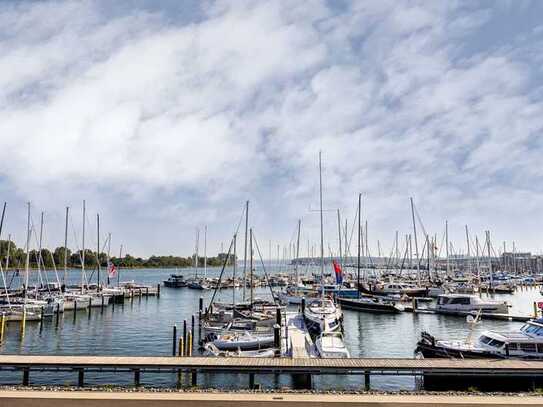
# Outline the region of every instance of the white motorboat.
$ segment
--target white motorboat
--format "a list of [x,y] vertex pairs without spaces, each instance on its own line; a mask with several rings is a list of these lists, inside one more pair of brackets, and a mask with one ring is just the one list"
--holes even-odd
[[342,313],[340,307],[335,304],[331,299],[325,297],[313,300],[305,307],[304,314],[304,318],[309,331],[315,334],[319,334],[322,332],[333,332],[341,329],[342,323]]
[[501,302],[490,300],[484,300],[475,295],[463,294],[445,294],[438,296],[435,310],[440,313],[473,313],[481,311],[483,313],[498,313],[507,314],[509,311],[509,306],[507,302]]
[[317,349],[321,358],[350,358],[350,354],[344,343],[343,336],[340,332],[322,332],[317,339],[315,343]]
[[274,347],[274,335],[272,334],[257,335],[248,331],[243,332],[231,332],[219,335],[211,343],[221,351],[236,351],[238,350],[243,351],[256,350]]
[[529,321],[517,331],[506,332],[490,331],[486,331],[481,334],[476,341],[472,343],[468,340],[437,340],[431,335],[425,332],[421,333],[421,340],[418,342],[416,352],[427,358],[439,358],[443,357],[454,358],[502,358],[525,359],[534,359],[543,360],[543,318]]
[[239,349],[235,351],[219,350],[213,343],[209,343],[204,346],[204,356],[227,357],[276,357],[276,350],[272,348],[253,350],[247,350],[243,351]]

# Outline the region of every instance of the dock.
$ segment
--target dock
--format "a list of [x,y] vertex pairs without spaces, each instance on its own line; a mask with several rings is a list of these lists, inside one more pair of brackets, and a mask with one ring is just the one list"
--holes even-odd
[[507,378],[523,378],[528,381],[543,379],[543,365],[540,361],[477,359],[431,359],[351,358],[347,359],[293,358],[256,358],[234,357],[219,358],[205,357],[147,357],[115,356],[44,356],[0,355],[0,371],[17,371],[22,373],[22,385],[30,385],[31,372],[48,372],[52,381],[58,372],[72,372],[77,375],[79,388],[84,386],[85,372],[128,372],[134,374],[134,384],[139,387],[143,373],[187,373],[191,375],[191,384],[196,387],[198,374],[203,373],[217,373],[248,374],[250,389],[254,383],[254,374],[349,375],[363,375],[365,388],[369,389],[371,375],[416,376],[433,375],[431,376],[485,377],[494,380],[498,377]]
[[317,354],[315,346],[308,332],[302,315],[297,312],[287,312],[285,316],[285,323],[283,329],[282,354],[297,359],[301,359],[317,357]]

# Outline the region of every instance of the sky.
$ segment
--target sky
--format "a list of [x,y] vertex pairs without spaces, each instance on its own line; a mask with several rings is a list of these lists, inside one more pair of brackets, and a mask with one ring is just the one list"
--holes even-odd
[[371,252],[390,250],[396,230],[402,238],[412,231],[410,200],[412,196],[425,231],[442,239],[446,219],[454,251],[465,251],[465,224],[473,238],[490,229],[494,247],[511,246],[540,253],[543,246],[543,137],[543,1],[481,1],[315,0],[304,1],[224,0],[30,1],[0,1],[0,198],[8,203],[2,239],[10,233],[20,246],[25,244],[26,202],[31,201],[32,221],[38,231],[40,212],[45,211],[44,245],[62,246],[65,207],[70,206],[69,247],[81,247],[82,201],[87,200],[87,245],[96,245],[95,214],[100,213],[102,235],[111,232],[114,251],[122,244],[131,255],[170,254],[188,256],[194,252],[196,228],[207,226],[207,250],[212,255],[229,242],[238,227],[246,199],[250,201],[249,222],[264,257],[294,240],[297,222],[301,218],[302,255],[319,241],[319,187],[318,154],[322,150],[325,252],[338,252],[337,209],[352,228],[359,193],[363,193],[363,219],[368,222],[368,240]]

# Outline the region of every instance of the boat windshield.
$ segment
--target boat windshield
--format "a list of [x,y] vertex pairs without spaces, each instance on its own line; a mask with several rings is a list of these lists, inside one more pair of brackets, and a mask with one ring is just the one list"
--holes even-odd
[[543,336],[543,327],[537,326],[538,325],[534,325],[527,323],[529,324],[525,324],[521,329],[521,331],[527,334],[535,335],[539,336]]

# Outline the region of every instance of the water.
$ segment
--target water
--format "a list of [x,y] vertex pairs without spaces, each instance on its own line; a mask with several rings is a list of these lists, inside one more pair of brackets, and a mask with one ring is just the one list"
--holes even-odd
[[[108,306],[102,313],[99,308],[93,308],[91,312],[79,311],[74,321],[73,312],[66,312],[56,327],[55,320],[46,320],[42,326],[36,322],[28,322],[25,337],[21,340],[18,324],[10,323],[5,340],[0,349],[2,354],[88,355],[170,356],[172,351],[172,328],[175,323],[180,328],[185,318],[190,328],[191,315],[197,315],[199,297],[203,296],[207,305],[213,291],[198,291],[185,288],[173,289],[162,287],[160,298],[150,297],[127,299],[124,305]],[[394,315],[361,313],[344,309],[344,333],[347,346],[353,357],[379,357],[412,358],[421,331],[425,330],[440,338],[465,338],[469,333],[469,328],[464,318],[422,314],[403,313]],[[512,305],[511,314],[528,315],[533,312],[533,302],[541,298],[538,289],[528,289],[509,295],[494,295],[495,299],[507,301]],[[133,280],[139,283],[155,285],[166,279],[174,270],[150,269],[122,271],[121,281]],[[363,378],[356,376],[320,376],[313,379],[314,386],[321,389],[332,388],[356,389],[363,387]],[[198,375],[199,385],[227,388],[248,387],[247,375]],[[372,388],[388,390],[415,388],[415,379],[411,377],[372,376]],[[111,374],[102,373],[98,374],[86,374],[85,381],[88,385],[115,383],[131,385],[133,380],[133,375],[119,373]],[[47,373],[31,372],[31,384],[76,384],[77,373],[54,374],[55,381],[50,380]],[[142,384],[156,386],[175,386],[177,379],[174,374],[142,374]],[[487,329],[505,330],[518,329],[523,323],[485,320],[474,328],[474,336]],[[255,380],[265,387],[291,386],[291,378],[287,375],[278,377],[262,375]],[[20,373],[0,372],[0,384],[20,383]],[[232,301],[232,290],[222,290],[217,300]],[[81,279],[79,271],[70,271],[69,278],[70,283],[77,283]],[[258,297],[269,296],[269,289],[260,288],[256,290]],[[219,269],[209,269],[208,276],[218,276]],[[184,269],[178,271],[186,276],[192,275],[192,270]],[[240,298],[242,290],[237,288],[236,295]],[[50,272],[48,278],[54,281],[54,273]]]

